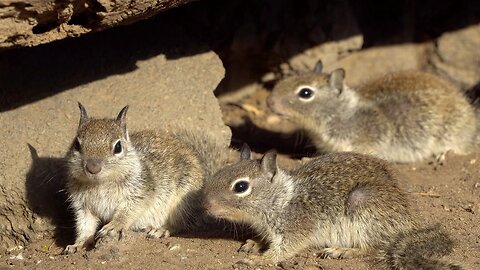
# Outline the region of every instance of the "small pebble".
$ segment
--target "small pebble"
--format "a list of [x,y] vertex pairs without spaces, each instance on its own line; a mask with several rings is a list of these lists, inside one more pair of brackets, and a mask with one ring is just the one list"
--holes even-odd
[[180,249],[180,245],[176,243],[172,242],[168,242],[167,244],[167,248],[171,251]]
[[15,260],[24,260],[23,254],[21,253],[17,254],[19,255],[14,256],[10,256],[10,259]]
[[178,245],[174,245],[168,248],[170,249],[168,250],[172,251],[180,249],[180,246]]
[[452,212],[451,211],[453,210],[451,208],[445,205],[442,205],[443,209],[446,211]]

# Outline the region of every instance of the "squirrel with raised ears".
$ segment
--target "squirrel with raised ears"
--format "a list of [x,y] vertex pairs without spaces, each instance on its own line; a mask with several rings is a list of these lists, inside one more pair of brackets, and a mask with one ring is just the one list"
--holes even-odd
[[323,258],[350,258],[373,254],[378,259],[377,263],[385,269],[421,270],[460,269],[462,267],[430,258],[448,254],[453,249],[453,243],[449,236],[437,226],[426,228],[417,225],[410,211],[406,195],[397,185],[397,175],[388,165],[386,161],[366,155],[350,152],[326,154],[312,159],[292,171],[285,170],[277,166],[276,155],[274,151],[267,152],[261,160],[252,160],[249,146],[244,146],[241,151],[241,161],[221,169],[206,184],[203,192],[205,208],[210,215],[236,223],[250,225],[264,241],[261,245],[269,247],[260,256],[252,255],[249,262],[254,264],[277,263],[288,259],[310,247],[320,248],[320,253]]
[[[79,103],[81,115],[77,133],[67,157],[68,178],[66,183],[67,191],[76,222],[76,242],[66,247],[63,253],[71,253],[106,236],[115,236],[120,238],[128,230],[146,231],[148,237],[157,238],[191,228],[201,222],[200,191],[206,178],[210,176],[226,162],[227,149],[210,136],[186,131],[180,131],[169,133],[157,130],[135,132],[130,134],[127,129],[126,120],[127,106],[123,108],[115,119],[100,119],[88,117],[86,109]],[[96,231],[101,224],[100,231]]]
[[473,107],[461,92],[446,81],[432,74],[415,71],[407,71],[395,72],[367,82],[359,88],[350,88],[345,82],[345,70],[340,68],[328,73],[322,73],[323,66],[320,60],[311,72],[288,77],[278,82],[267,99],[268,104],[272,111],[285,117],[296,123],[308,133],[317,148],[326,152],[352,151],[365,154],[369,154],[394,162],[413,162],[434,157],[441,165],[447,152],[451,151],[457,154],[467,154],[475,144],[477,129],[477,118]]

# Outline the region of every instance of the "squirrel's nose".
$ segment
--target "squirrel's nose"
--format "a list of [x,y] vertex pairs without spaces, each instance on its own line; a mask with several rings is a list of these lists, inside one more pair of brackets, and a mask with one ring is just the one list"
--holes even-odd
[[86,168],[89,173],[93,174],[97,174],[101,171],[102,167],[102,161],[98,159],[88,159],[86,163]]

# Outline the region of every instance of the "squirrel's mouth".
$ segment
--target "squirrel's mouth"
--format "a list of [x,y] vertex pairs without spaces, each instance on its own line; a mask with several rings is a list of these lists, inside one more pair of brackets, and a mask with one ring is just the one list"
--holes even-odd
[[207,212],[210,215],[219,218],[223,218],[224,211],[222,211],[222,207],[220,207],[218,203],[214,200],[208,199],[204,201],[204,208]]
[[90,173],[84,171],[83,176],[82,174],[81,180],[83,180],[83,182],[87,182],[94,183],[99,182],[101,179],[100,175],[96,174],[95,175],[89,174]]
[[204,207],[207,213],[208,214],[213,217],[219,219],[223,219],[234,222],[238,222],[242,223],[246,221],[246,220],[250,220],[247,214],[240,210],[234,208],[230,208],[223,205],[215,200],[207,199],[204,204]]
[[226,207],[222,204],[215,200],[209,199],[207,199],[204,203],[204,209],[206,210],[207,214],[215,218],[220,219],[224,219],[232,221],[236,221],[235,215],[235,211]]

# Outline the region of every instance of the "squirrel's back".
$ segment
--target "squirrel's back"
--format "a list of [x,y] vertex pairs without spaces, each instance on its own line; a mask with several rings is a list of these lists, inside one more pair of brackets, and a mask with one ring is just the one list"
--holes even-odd
[[356,91],[368,101],[372,102],[378,106],[384,113],[387,118],[399,122],[404,120],[398,117],[414,112],[419,119],[423,114],[429,114],[422,117],[428,117],[433,120],[438,119],[438,123],[431,123],[440,125],[449,119],[453,119],[457,120],[458,114],[463,115],[465,120],[472,122],[475,117],[473,108],[464,94],[450,83],[443,79],[430,73],[415,71],[401,71],[388,74],[382,77],[369,81],[357,89]]
[[[163,131],[146,130],[146,131],[133,132],[130,136],[133,145],[142,162],[145,172],[149,176],[144,176],[145,184],[149,185],[153,187],[158,185],[165,186],[167,182],[172,184],[171,188],[175,188],[189,190],[192,188],[197,189],[201,187],[206,176],[205,168],[201,159],[196,154],[189,143],[173,135]],[[165,190],[161,192],[174,192],[174,190]]]
[[[307,194],[312,200],[325,202],[318,205],[325,209],[325,206],[332,205],[335,210],[341,210],[336,214],[351,213],[353,205],[353,201],[345,202],[345,198],[351,198],[354,191],[363,191],[362,196],[354,198],[365,198],[371,201],[375,201],[376,207],[387,206],[388,204],[394,204],[398,206],[399,215],[405,218],[410,218],[408,211],[408,204],[405,195],[397,185],[397,179],[396,172],[392,170],[385,161],[371,156],[348,152],[338,152],[340,153],[322,155],[313,159],[294,170],[290,174],[293,178],[299,194]],[[390,200],[390,203],[386,201],[379,202],[381,200]],[[355,204],[359,204],[358,200]]]

